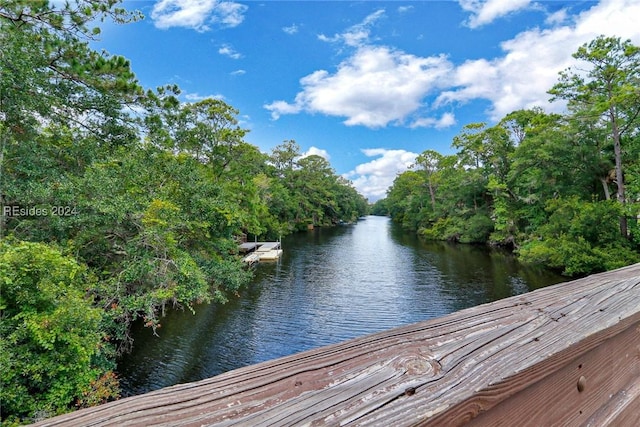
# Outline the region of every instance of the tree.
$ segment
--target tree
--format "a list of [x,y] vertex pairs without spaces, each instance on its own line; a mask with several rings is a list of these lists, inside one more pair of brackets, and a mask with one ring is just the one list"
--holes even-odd
[[88,43],[99,34],[100,29],[88,27],[93,23],[109,17],[118,22],[124,22],[137,19],[140,15],[115,7],[119,0],[82,0],[67,3],[59,9],[48,1],[13,0],[0,4],[0,63],[2,71],[0,75],[0,110],[11,134],[16,137],[37,129],[43,121],[73,122],[88,131],[98,133],[108,140],[107,123],[114,125],[127,117],[121,113],[122,107],[141,92],[126,58],[93,51]]
[[[546,222],[548,216],[545,210],[546,202],[551,199],[562,196],[578,196],[587,200],[591,199],[594,188],[594,172],[592,168],[594,160],[590,155],[596,152],[589,145],[590,141],[576,137],[571,127],[563,116],[556,114],[548,114],[538,111],[529,117],[522,131],[525,135],[510,157],[511,163],[504,190],[512,197],[510,211],[517,212],[517,229],[527,234]],[[501,182],[495,182],[494,187]]]
[[293,191],[301,209],[299,212],[301,221],[319,225],[329,221],[331,217],[337,217],[336,201],[332,192],[336,177],[328,161],[323,157],[316,155],[311,155],[297,160],[298,169],[294,170],[291,176],[293,179]]
[[193,103],[189,103],[182,106],[178,115],[178,128],[175,139],[178,149],[191,154],[196,158],[201,159],[214,169],[216,176],[220,177],[227,167],[235,158],[237,148],[243,141],[244,136],[248,131],[240,128],[236,117],[239,112],[221,100],[209,98]]
[[621,205],[611,201],[585,201],[574,196],[549,200],[545,206],[549,214],[548,220],[535,231],[532,236],[519,250],[519,258],[525,262],[538,263],[560,270],[568,276],[581,275],[617,268],[637,262],[640,258],[637,252],[632,250],[629,243],[620,236],[616,220],[621,214]]
[[[623,141],[628,134],[636,131],[640,122],[640,47],[632,45],[630,40],[622,42],[620,38],[600,36],[594,40],[580,47],[572,57],[587,63],[589,68],[585,70],[579,68],[569,69],[561,72],[559,82],[548,92],[556,99],[564,99],[575,116],[586,122],[606,127],[614,148],[615,172],[615,181],[617,189],[617,201],[624,206],[627,201],[625,190],[623,148]],[[620,231],[623,236],[628,237],[628,224],[624,213],[620,217]]]
[[296,161],[300,156],[300,147],[295,140],[286,140],[281,144],[273,148],[270,158],[273,164],[283,177],[287,171],[293,170],[296,165]]
[[[614,38],[600,37],[580,48],[573,56],[590,65],[588,69],[569,69],[562,73],[560,80],[550,91],[553,97],[568,100],[569,114],[546,114],[541,108],[513,111],[491,128],[482,123],[468,123],[452,141],[458,154],[447,156],[428,150],[418,157],[415,169],[399,175],[376,210],[388,212],[392,219],[430,239],[497,244],[510,247],[522,260],[560,269],[567,275],[583,274],[637,262],[640,225],[637,221],[627,224],[626,216],[636,217],[640,197],[640,48]],[[617,186],[616,201],[611,201],[611,184]]]
[[508,130],[500,124],[493,127],[487,128],[484,123],[473,123],[463,127],[461,134],[455,137],[451,146],[459,150],[458,154],[463,164],[469,167],[482,170],[482,175],[486,177],[492,174],[497,176],[501,180],[505,179],[509,169],[509,155],[513,152],[514,146],[514,142],[509,136]]
[[117,396],[117,382],[107,380],[113,376],[108,370],[114,367],[106,358],[109,349],[108,338],[101,329],[103,311],[93,306],[86,292],[96,281],[87,268],[59,251],[44,244],[12,241],[0,242],[0,314],[0,360],[2,364],[0,394],[2,405],[2,420],[33,420],[38,417],[52,416],[70,410],[74,404],[86,401],[102,402],[100,395],[107,398]]
[[394,180],[393,184],[387,192],[386,203],[388,210],[392,220],[411,230],[417,230],[421,224],[418,218],[419,211],[416,211],[414,199],[423,197],[419,190],[424,187],[424,175],[418,171],[410,169],[397,176]]
[[433,211],[436,211],[436,191],[438,184],[438,179],[437,175],[439,164],[443,158],[441,154],[433,150],[426,150],[416,158],[416,165],[420,167],[424,172],[425,174],[430,197]]
[[[43,128],[64,132],[73,129],[72,133],[87,136],[83,141],[92,143],[93,147],[84,146],[95,155],[97,150],[106,151],[115,147],[131,143],[130,117],[123,108],[140,94],[140,89],[126,59],[103,52],[99,53],[90,49],[89,42],[99,34],[100,29],[89,26],[108,17],[120,23],[137,19],[140,15],[115,7],[119,0],[80,0],[63,4],[48,1],[12,0],[0,2],[0,117],[0,194],[7,195],[8,202],[16,202],[19,195],[6,179],[7,159],[16,160],[16,151],[30,154],[25,158],[19,157],[22,166],[39,163],[38,150],[26,150],[20,144],[34,145],[34,140]],[[0,237],[5,233],[2,228]]]

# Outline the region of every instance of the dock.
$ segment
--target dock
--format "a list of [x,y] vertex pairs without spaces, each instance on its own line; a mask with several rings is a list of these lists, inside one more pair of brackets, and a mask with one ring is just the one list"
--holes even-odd
[[246,242],[239,245],[239,252],[249,254],[243,257],[242,261],[250,265],[254,264],[261,261],[274,261],[279,259],[283,252],[281,248],[281,242]]
[[201,381],[173,386],[40,421],[36,426],[202,426],[300,426],[304,425],[341,426],[553,426],[637,426],[640,413],[640,263],[627,267],[540,289],[436,318],[234,370]]

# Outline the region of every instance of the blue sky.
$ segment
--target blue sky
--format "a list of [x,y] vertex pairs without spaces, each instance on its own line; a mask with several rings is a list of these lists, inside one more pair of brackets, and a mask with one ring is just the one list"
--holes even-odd
[[493,123],[515,109],[539,106],[548,111],[562,111],[563,104],[549,104],[547,91],[556,81],[558,71],[576,65],[570,55],[582,44],[601,34],[622,37],[640,45],[640,0],[560,1],[507,0],[409,1],[305,1],[133,0],[124,2],[125,8],[141,10],[146,19],[127,25],[103,24],[101,38],[93,46],[128,58],[142,86],[151,88],[171,83],[180,85],[184,103],[211,97],[221,98],[238,110],[241,127],[251,130],[245,139],[266,152],[287,139],[295,139],[305,153],[323,155],[338,173],[351,180],[359,191],[373,202],[383,196],[397,174],[409,168],[418,153],[430,149],[452,154],[451,141],[464,125],[475,122]]

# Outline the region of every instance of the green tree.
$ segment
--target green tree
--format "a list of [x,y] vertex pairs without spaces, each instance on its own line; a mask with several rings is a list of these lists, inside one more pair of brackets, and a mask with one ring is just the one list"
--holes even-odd
[[502,181],[505,179],[510,167],[509,155],[514,151],[514,142],[509,136],[509,132],[503,125],[499,124],[493,127],[487,128],[485,123],[473,123],[463,127],[462,132],[454,138],[452,146],[459,150],[458,155],[462,163],[466,166],[477,169],[482,171],[482,175],[486,177],[493,175]]
[[[532,111],[523,125],[523,138],[511,156],[511,165],[503,191],[512,195],[509,208],[515,215],[517,230],[528,234],[547,221],[546,202],[561,195],[591,198],[593,176],[589,168],[593,161],[582,155],[593,150],[586,150],[581,138],[571,138],[572,131],[562,116],[555,114],[547,114],[540,111]],[[498,189],[503,183],[496,181],[493,188]]]
[[79,215],[67,218],[70,224],[66,239],[82,260],[101,274],[101,279],[92,290],[111,319],[111,333],[121,341],[120,351],[126,351],[131,345],[128,333],[129,324],[141,317],[148,326],[157,327],[166,308],[182,307],[192,309],[194,304],[210,301],[222,302],[249,279],[249,272],[242,271],[242,263],[232,254],[238,249],[234,239],[248,223],[255,212],[248,211],[243,200],[253,196],[235,190],[235,178],[225,182],[215,179],[215,170],[188,154],[177,154],[152,146],[122,151],[115,161],[95,162],[69,184],[74,190]]
[[300,147],[295,140],[286,140],[281,144],[273,148],[270,158],[271,161],[275,167],[280,173],[282,177],[288,172],[292,171],[296,165],[296,161],[301,156]]
[[[480,122],[466,125],[453,140],[452,146],[459,151],[451,157],[428,150],[418,157],[415,168],[398,176],[381,206],[396,221],[430,239],[497,244],[511,247],[523,261],[540,263],[561,270],[569,276],[618,267],[637,260],[637,243],[640,230],[637,220],[627,225],[626,217],[637,217],[640,197],[640,77],[640,48],[614,38],[600,37],[580,48],[574,57],[589,65],[587,70],[571,69],[561,73],[560,82],[549,91],[554,97],[568,101],[569,115],[547,114],[539,108],[511,112],[491,128]],[[610,204],[612,183],[617,188],[616,201]]]
[[336,177],[328,161],[322,157],[317,155],[311,155],[297,160],[298,168],[294,170],[291,177],[293,181],[293,191],[301,209],[299,211],[299,218],[304,222],[318,225],[325,224],[329,218],[337,216],[336,202],[331,191]]
[[[115,7],[119,0],[85,0],[67,3],[58,8],[48,1],[10,0],[0,4],[0,40],[3,47],[0,53],[0,63],[2,71],[0,78],[0,110],[6,123],[6,130],[15,138],[38,129],[41,122],[45,120],[73,123],[88,131],[98,133],[106,141],[110,141],[109,132],[119,128],[117,123],[126,118],[121,111],[123,106],[141,91],[125,58],[92,51],[88,43],[100,33],[99,29],[88,27],[94,22],[108,18],[121,22],[137,19],[140,15]],[[114,131],[113,135],[116,139],[120,134]]]
[[44,244],[12,241],[0,241],[0,284],[2,291],[0,298],[0,359],[2,363],[0,394],[2,405],[2,420],[20,420],[29,421],[66,412],[76,405],[88,400],[99,404],[103,399],[117,396],[117,387],[104,381],[113,365],[107,359],[110,347],[101,328],[103,312],[93,306],[86,292],[95,284],[95,279],[86,268],[70,257]]
[[245,135],[248,131],[240,128],[236,117],[239,112],[221,100],[209,98],[198,102],[183,105],[178,118],[178,130],[176,134],[176,143],[179,149],[189,152],[197,158],[202,159],[216,171],[216,176],[220,177],[225,171],[230,162],[234,160],[238,146],[242,143]]
[[388,202],[386,198],[382,198],[373,203],[373,204],[370,209],[370,211],[372,215],[381,216],[389,216],[389,213]]
[[425,181],[425,176],[423,172],[415,169],[409,169],[396,177],[391,187],[387,192],[386,203],[389,214],[393,221],[410,230],[417,230],[424,225],[420,216],[426,206],[430,206],[427,197],[427,193],[422,190],[426,188]]
[[336,175],[329,162],[321,156],[313,155],[302,157],[299,145],[293,140],[287,140],[273,149],[268,161],[270,165],[269,181],[263,181],[262,188],[263,195],[268,201],[268,209],[272,216],[271,220],[278,224],[277,228],[284,234],[295,230],[306,229],[309,224],[320,225],[330,225],[345,221],[353,221],[368,212],[368,203],[353,187],[350,181]]
[[428,189],[433,211],[436,211],[436,192],[438,185],[438,170],[443,158],[441,154],[433,150],[426,150],[416,158],[416,164],[420,169],[424,171],[426,177],[426,181]]
[[640,257],[620,235],[616,219],[621,215],[622,205],[608,201],[584,201],[574,196],[549,200],[546,207],[549,214],[549,220],[537,229],[519,251],[520,259],[526,262],[538,263],[561,270],[565,274],[570,276],[590,274],[590,273],[617,268],[639,261]]
[[[630,40],[624,41],[619,38],[601,36],[580,47],[573,57],[587,64],[589,68],[585,70],[579,68],[571,69],[561,72],[559,81],[549,92],[554,98],[567,100],[569,107],[575,116],[582,120],[606,127],[609,137],[613,144],[617,201],[623,206],[627,201],[625,190],[623,148],[623,141],[628,134],[636,131],[640,122],[640,47],[634,46]],[[624,213],[620,217],[620,232],[624,237],[628,235],[627,219]]]
[[[88,43],[99,34],[99,29],[90,27],[102,19],[110,18],[118,22],[137,19],[139,15],[114,6],[117,0],[85,0],[60,4],[47,1],[11,0],[0,3],[0,117],[0,193],[5,194],[10,205],[24,202],[22,193],[17,191],[15,174],[33,174],[42,177],[47,172],[38,169],[41,164],[52,160],[40,158],[41,150],[55,151],[56,146],[44,146],[45,139],[38,136],[44,128],[68,144],[56,160],[64,160],[64,168],[71,165],[69,154],[79,154],[76,165],[81,166],[84,160],[100,151],[105,152],[115,147],[132,142],[131,119],[125,108],[141,92],[126,58],[93,51]],[[54,168],[51,179],[45,180],[30,176],[21,188],[38,183],[44,191],[43,182],[58,182],[60,168]],[[69,135],[82,135],[83,148],[78,150],[70,140]],[[4,235],[4,223],[0,223],[0,236]],[[57,138],[51,138],[48,142],[57,142]]]

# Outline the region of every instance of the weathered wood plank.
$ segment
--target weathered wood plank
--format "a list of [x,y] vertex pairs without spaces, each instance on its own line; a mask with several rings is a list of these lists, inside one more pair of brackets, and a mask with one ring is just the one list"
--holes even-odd
[[587,422],[589,416],[608,404],[612,396],[624,389],[640,377],[640,363],[629,363],[625,347],[638,333],[637,324],[629,327],[620,333],[604,340],[602,344],[575,358],[572,351],[562,358],[570,361],[560,369],[549,368],[551,374],[506,400],[500,398],[500,394],[508,394],[510,390],[502,390],[504,386],[512,386],[518,382],[527,380],[526,376],[515,378],[508,384],[500,384],[486,392],[502,402],[474,420],[471,426],[493,426],[502,425],[507,426],[516,425],[521,426],[572,425],[581,425]]
[[638,425],[640,420],[640,381],[635,381],[626,388],[613,395],[607,404],[602,407],[590,417],[584,425],[585,427],[614,426]]
[[243,368],[195,383],[182,384],[43,421],[37,425],[87,426],[92,425],[245,425],[250,426],[295,425],[439,425],[454,426],[471,422],[476,425],[636,425],[640,404],[640,263],[625,268],[554,286],[454,313],[450,315]]

